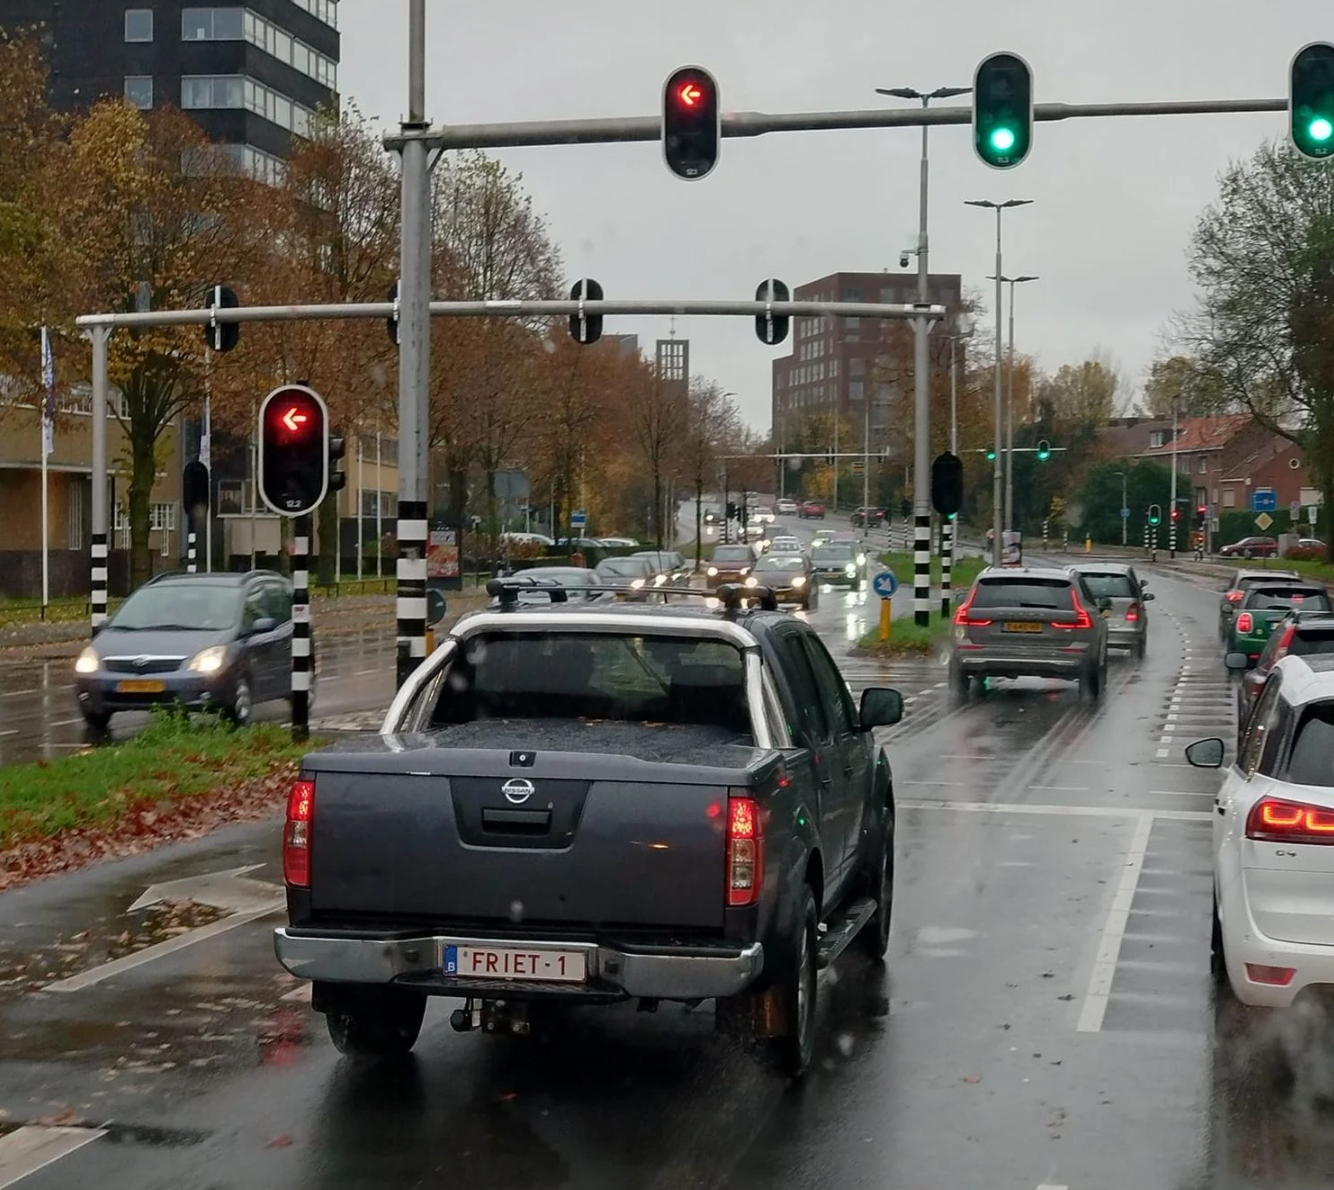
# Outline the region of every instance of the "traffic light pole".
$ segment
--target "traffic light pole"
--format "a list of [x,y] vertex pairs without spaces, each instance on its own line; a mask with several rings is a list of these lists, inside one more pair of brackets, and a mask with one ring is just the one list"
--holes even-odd
[[1170,484],[1169,534],[1169,559],[1175,559],[1178,513],[1177,503],[1178,461],[1178,406],[1175,398],[1172,404],[1172,460]]
[[292,562],[293,602],[292,610],[291,675],[291,732],[293,741],[303,742],[309,738],[309,717],[313,662],[311,644],[311,625],[309,583],[309,565],[311,517],[306,514],[294,518],[294,552]]
[[[914,451],[914,615],[916,626],[929,627],[931,600],[930,577],[931,545],[930,458],[929,320],[917,317],[914,321],[914,380],[915,384]],[[929,127],[923,124],[920,166],[918,265],[918,303],[924,307],[928,304],[929,281],[928,200],[929,167],[928,148]],[[928,110],[930,98],[923,95],[922,110]]]
[[402,200],[399,312],[399,496],[397,512],[397,683],[400,687],[426,655],[426,559],[429,458],[430,280],[431,271],[430,212],[430,184],[427,142],[413,135],[430,127],[425,115],[425,0],[409,0],[409,98],[407,119],[401,124]]
[[92,471],[91,518],[91,627],[95,632],[106,622],[109,555],[108,479],[107,468],[107,429],[109,374],[108,352],[112,326],[93,326],[88,328],[92,344],[91,466]]

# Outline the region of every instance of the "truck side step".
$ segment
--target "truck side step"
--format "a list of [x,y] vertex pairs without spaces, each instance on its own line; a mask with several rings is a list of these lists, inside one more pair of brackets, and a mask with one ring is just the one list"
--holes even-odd
[[876,910],[876,902],[870,898],[859,898],[851,903],[841,915],[827,922],[818,939],[817,952],[817,968],[822,970],[831,965],[846,948],[859,931],[873,916]]

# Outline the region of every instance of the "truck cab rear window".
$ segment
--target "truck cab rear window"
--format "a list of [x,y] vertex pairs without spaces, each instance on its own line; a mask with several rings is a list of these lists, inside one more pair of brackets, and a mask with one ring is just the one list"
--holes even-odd
[[557,632],[489,633],[468,639],[442,682],[431,722],[436,725],[468,723],[488,719],[569,719],[649,722],[673,725],[713,725],[749,737],[751,730],[742,652],[726,642],[670,636]]
[[1070,611],[1073,607],[1069,580],[1025,577],[1021,579],[993,579],[979,581],[971,606],[975,609],[988,608],[1031,608]]

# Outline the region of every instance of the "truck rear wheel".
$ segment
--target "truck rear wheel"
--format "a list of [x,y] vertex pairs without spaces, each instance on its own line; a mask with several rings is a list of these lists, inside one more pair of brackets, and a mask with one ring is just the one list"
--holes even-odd
[[865,894],[876,901],[877,911],[856,936],[856,945],[867,957],[877,962],[883,961],[889,946],[892,913],[894,860],[893,853],[893,831],[891,822],[888,818],[875,854],[869,858],[865,880]]
[[774,1039],[775,1056],[782,1071],[793,1079],[800,1078],[807,1070],[813,1058],[818,987],[817,952],[818,913],[814,891],[806,884],[799,907],[797,926],[780,980],[779,990],[785,1024],[784,1036]]
[[331,1040],[340,1052],[352,1056],[375,1058],[400,1057],[410,1052],[418,1037],[423,1020],[426,996],[393,988],[363,989],[331,1006],[326,1013],[326,1023]]

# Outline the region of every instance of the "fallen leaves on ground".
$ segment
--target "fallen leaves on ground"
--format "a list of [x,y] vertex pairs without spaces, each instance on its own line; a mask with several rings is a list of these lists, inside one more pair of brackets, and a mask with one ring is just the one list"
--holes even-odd
[[71,830],[46,839],[24,843],[0,851],[0,893],[12,887],[82,869],[103,860],[138,855],[169,843],[199,838],[219,828],[237,823],[260,821],[281,812],[297,768],[294,763],[283,763],[264,776],[246,780],[232,787],[170,801],[129,804],[118,819],[103,826]]

